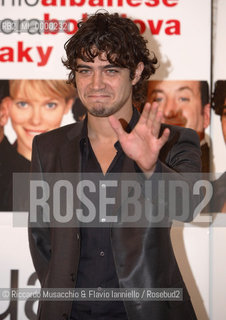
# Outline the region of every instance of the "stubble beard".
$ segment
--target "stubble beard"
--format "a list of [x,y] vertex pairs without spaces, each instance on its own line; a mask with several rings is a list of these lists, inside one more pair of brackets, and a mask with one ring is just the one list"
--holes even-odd
[[101,104],[87,108],[87,111],[92,115],[96,117],[108,117],[114,114],[122,108],[122,106],[120,105],[114,105],[110,107],[106,106],[101,103]]

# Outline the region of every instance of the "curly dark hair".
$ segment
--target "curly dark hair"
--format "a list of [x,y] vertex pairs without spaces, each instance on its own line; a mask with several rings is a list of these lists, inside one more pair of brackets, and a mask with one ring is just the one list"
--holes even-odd
[[[64,46],[68,58],[62,62],[70,71],[68,79],[68,83],[73,83],[76,87],[75,78],[75,73],[77,69],[76,60],[79,58],[87,62],[93,62],[95,57],[100,56],[104,51],[106,54],[109,62],[119,67],[130,69],[130,75],[131,81],[134,77],[136,68],[139,62],[144,62],[144,69],[140,79],[137,84],[133,87],[133,102],[143,102],[144,98],[143,90],[142,89],[144,81],[154,74],[156,69],[157,59],[153,52],[153,58],[150,57],[150,53],[146,46],[147,42],[140,34],[139,29],[133,21],[127,18],[120,17],[118,13],[110,14],[106,12],[98,12],[89,17],[87,21],[82,21],[78,23],[78,31],[66,42]],[[96,50],[93,50],[94,46]]]
[[213,98],[213,109],[216,111],[214,112],[222,117],[223,111],[226,107],[225,105],[226,93],[226,80],[218,80],[215,84],[215,88]]

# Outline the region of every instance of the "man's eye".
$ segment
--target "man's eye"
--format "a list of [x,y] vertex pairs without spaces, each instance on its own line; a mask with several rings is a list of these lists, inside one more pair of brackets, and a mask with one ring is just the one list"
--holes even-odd
[[46,104],[47,109],[55,109],[57,107],[57,103],[53,102],[50,102]]
[[178,99],[182,102],[189,102],[191,100],[189,98],[185,97],[181,97]]
[[163,101],[163,98],[161,97],[155,97],[153,100],[153,102],[158,102],[159,103]]
[[109,74],[113,74],[118,73],[118,70],[114,69],[107,69],[107,73]]
[[18,101],[16,104],[18,107],[24,109],[22,108],[27,108],[28,104],[27,102],[23,101]]
[[86,74],[90,73],[90,70],[88,69],[79,69],[77,72],[81,74]]

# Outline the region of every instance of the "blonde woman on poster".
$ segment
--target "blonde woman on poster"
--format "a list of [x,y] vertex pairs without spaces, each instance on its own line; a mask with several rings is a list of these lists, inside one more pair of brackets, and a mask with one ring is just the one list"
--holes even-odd
[[63,116],[70,110],[77,92],[72,86],[67,84],[64,80],[9,80],[9,97],[5,98],[4,102],[4,106],[7,111],[8,115],[11,120],[12,126],[16,134],[17,138],[13,145],[8,144],[8,152],[3,151],[5,167],[4,171],[9,173],[7,179],[2,179],[4,194],[4,199],[0,202],[3,204],[0,210],[10,211],[13,210],[12,189],[13,191],[12,178],[14,172],[29,172],[31,159],[32,143],[34,136],[56,128],[60,126]]
[[63,116],[69,111],[72,106],[76,93],[75,89],[63,80],[10,80],[10,97],[8,100],[8,107],[9,115],[13,128],[16,132],[17,138],[15,145],[19,154],[20,154],[25,158],[30,161],[31,157],[32,143],[34,136],[54,129],[60,127]]

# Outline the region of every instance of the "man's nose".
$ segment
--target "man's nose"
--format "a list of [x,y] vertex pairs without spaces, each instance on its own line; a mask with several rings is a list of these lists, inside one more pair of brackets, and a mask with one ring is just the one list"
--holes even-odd
[[99,71],[96,72],[95,71],[92,77],[92,85],[91,83],[92,89],[99,90],[103,89],[105,87],[104,78],[101,72]]
[[178,112],[178,108],[177,104],[174,99],[167,99],[163,108],[163,114],[164,118],[172,118],[176,117],[176,116]]

